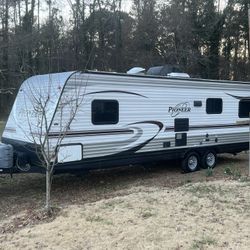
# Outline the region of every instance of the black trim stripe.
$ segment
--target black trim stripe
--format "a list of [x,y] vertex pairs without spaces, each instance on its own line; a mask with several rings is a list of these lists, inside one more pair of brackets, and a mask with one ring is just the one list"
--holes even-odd
[[[70,131],[66,132],[65,137],[70,137],[89,136],[110,135],[132,134],[135,132],[131,129],[118,129],[114,130],[101,130],[81,131]],[[247,127],[250,125],[248,124],[218,124],[216,125],[199,125],[191,126],[190,125],[189,130],[193,130],[212,129],[230,128],[239,127]],[[143,124],[154,124],[158,126],[159,130],[157,134],[162,130],[163,126],[163,124],[159,122],[153,121],[145,121],[143,122],[132,123],[128,125]],[[47,135],[50,137],[57,137],[62,136],[63,133],[57,132],[52,132]],[[165,128],[165,132],[169,131],[174,130],[174,129],[173,125],[172,127],[167,127]]]
[[214,125],[198,126],[191,126],[190,129],[195,129],[210,128],[223,128],[238,127],[242,127],[249,126],[249,124],[227,124],[225,125],[221,124],[217,124],[219,125]]
[[[216,125],[197,125],[191,126],[190,125],[189,130],[193,130],[208,129],[218,129],[225,128],[242,127],[247,127],[250,125],[248,124],[218,124]],[[172,127],[166,127],[165,132],[166,132],[170,130],[174,130],[174,129],[173,125]]]
[[159,133],[162,129],[164,125],[162,125],[164,124],[158,121],[143,121],[141,122],[137,122],[128,124],[128,125],[132,125],[145,124],[150,124],[157,125],[159,127],[159,131],[158,131]]
[[57,132],[53,132],[48,134],[49,137],[59,137],[61,136],[70,137],[89,136],[107,135],[112,135],[129,134],[133,134],[134,132],[133,130],[129,129],[124,130],[120,130],[116,129],[118,130],[104,130],[80,131],[70,131],[65,133],[65,136],[63,133]]
[[[100,130],[82,131],[70,131],[66,132],[65,136],[67,137],[72,136],[72,137],[85,136],[93,136],[104,135],[108,135],[133,134],[134,132],[134,130],[130,129],[115,129],[113,130]],[[156,135],[162,130],[163,126],[164,125],[160,122],[156,121],[145,121],[141,122],[138,122],[129,124],[131,127],[131,125],[142,124],[153,124],[158,126],[159,128],[158,132]],[[47,135],[50,137],[58,137],[63,135],[63,133],[57,132],[52,132]]]

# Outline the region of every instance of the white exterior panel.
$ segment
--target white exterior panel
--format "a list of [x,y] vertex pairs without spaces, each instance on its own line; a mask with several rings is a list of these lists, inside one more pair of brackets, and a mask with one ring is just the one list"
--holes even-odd
[[9,139],[18,140],[25,142],[33,142],[33,139],[31,133],[36,134],[40,134],[42,130],[44,134],[45,129],[42,128],[40,120],[36,106],[40,100],[46,100],[49,95],[48,103],[46,106],[46,116],[48,121],[47,124],[49,124],[55,112],[58,101],[65,84],[67,80],[74,72],[66,72],[64,73],[58,73],[42,75],[33,76],[24,81],[21,86],[19,90],[15,101],[13,106],[4,131],[2,136]]

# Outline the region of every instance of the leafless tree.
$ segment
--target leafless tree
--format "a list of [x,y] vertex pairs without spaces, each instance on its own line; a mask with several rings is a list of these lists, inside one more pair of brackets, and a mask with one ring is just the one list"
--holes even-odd
[[[78,84],[70,93],[62,94],[60,99],[55,92],[59,90],[54,88],[53,88],[51,80],[46,87],[40,87],[32,82],[30,82],[25,86],[23,96],[24,94],[25,112],[28,128],[29,129],[21,128],[27,138],[34,146],[36,155],[40,162],[40,166],[45,169],[46,175],[46,196],[45,209],[49,214],[51,211],[51,189],[53,174],[58,163],[58,155],[62,144],[68,131],[70,130],[71,125],[74,120],[82,102],[84,97],[85,86]],[[56,139],[50,136],[51,125],[55,118],[58,125],[56,132]],[[59,101],[55,111],[54,103],[58,97]]]

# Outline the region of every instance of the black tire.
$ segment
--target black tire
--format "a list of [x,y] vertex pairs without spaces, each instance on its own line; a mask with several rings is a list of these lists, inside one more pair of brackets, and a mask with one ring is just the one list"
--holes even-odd
[[212,150],[209,150],[205,152],[202,156],[201,163],[201,167],[205,169],[210,168],[214,168],[216,166],[217,162],[217,157],[216,152]]
[[195,152],[192,152],[188,153],[185,157],[182,162],[182,168],[185,173],[191,172],[195,172],[195,171],[199,170],[200,166],[200,159],[199,155]]

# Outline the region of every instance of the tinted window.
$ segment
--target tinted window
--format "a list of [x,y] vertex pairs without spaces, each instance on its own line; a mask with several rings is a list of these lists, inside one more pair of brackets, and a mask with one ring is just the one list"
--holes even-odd
[[239,103],[239,118],[247,118],[249,117],[250,107],[250,100],[241,100]]
[[218,114],[222,113],[222,109],[223,105],[222,100],[221,98],[208,98],[206,101],[206,110],[207,114]]
[[119,120],[119,105],[118,101],[114,100],[94,100],[92,103],[92,123],[96,125],[100,125],[117,124]]

